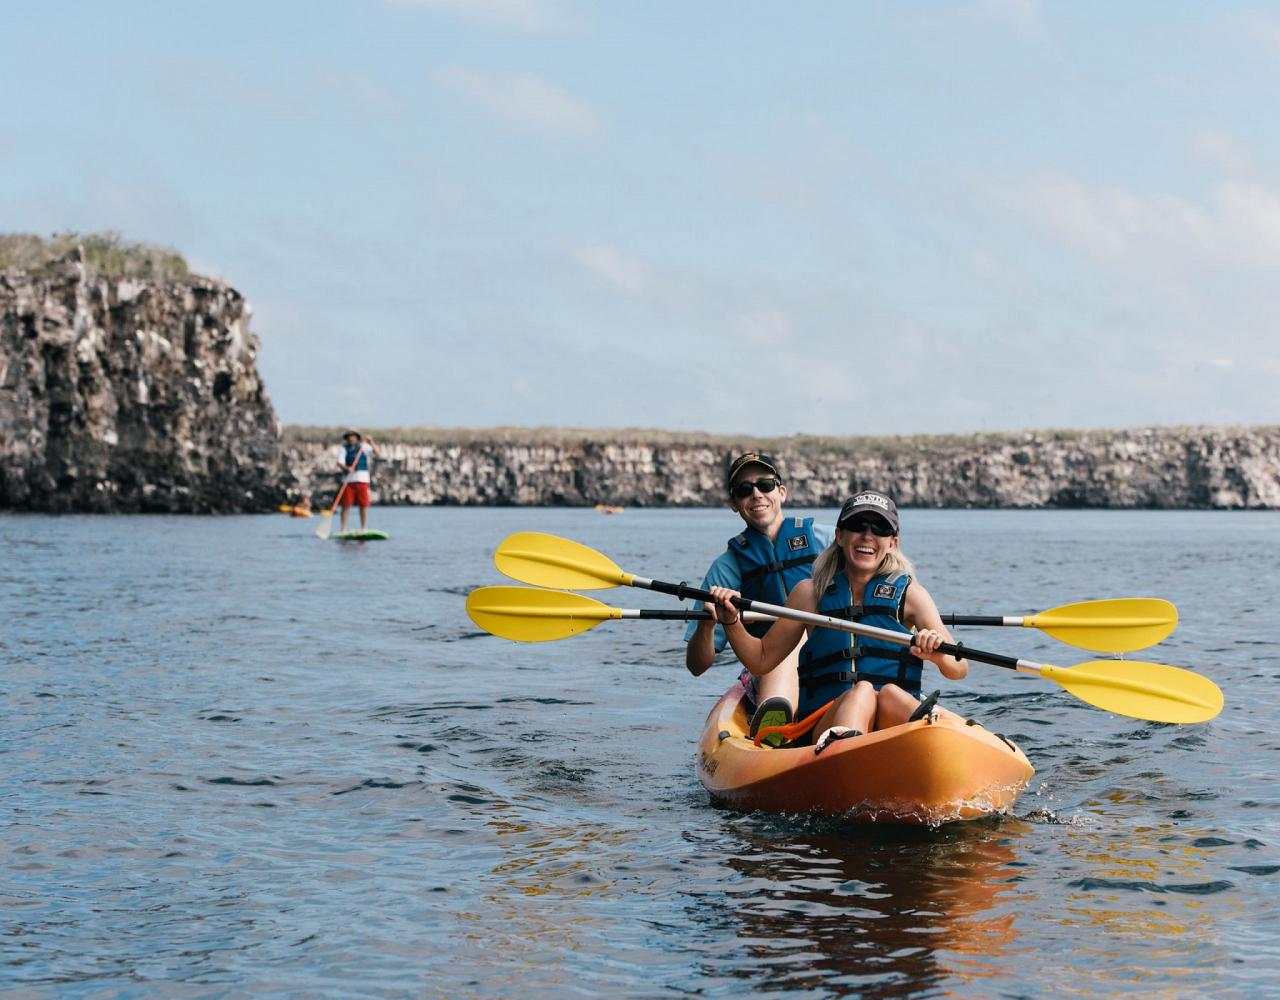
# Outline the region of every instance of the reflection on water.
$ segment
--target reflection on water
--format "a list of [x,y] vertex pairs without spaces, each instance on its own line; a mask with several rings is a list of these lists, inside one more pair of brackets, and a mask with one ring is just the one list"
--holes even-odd
[[985,821],[930,831],[910,828],[856,828],[835,823],[778,819],[753,826],[742,822],[730,824],[740,844],[725,864],[736,874],[715,906],[736,925],[736,937],[745,954],[735,957],[733,974],[747,984],[783,989],[906,995],[935,989],[944,982],[979,990],[981,982],[1008,961],[1007,951],[1016,941],[1015,912],[1006,899],[1021,878],[1011,822]]
[[[1224,878],[1213,849],[1230,843],[1172,820],[1134,825],[1121,831],[1086,828],[1062,845],[1064,867],[1072,873],[1063,893],[1058,921],[1075,936],[1077,957],[1065,969],[1096,990],[1114,990],[1161,982],[1166,989],[1195,992],[1213,987],[1218,966],[1231,961],[1231,949],[1223,941],[1219,928],[1224,918],[1247,919],[1240,900],[1231,896],[1235,883]],[[1117,805],[1141,801],[1169,801],[1161,775],[1146,773],[1142,793],[1112,788],[1105,793],[1105,801]],[[1222,894],[1224,898],[1211,908],[1203,905],[1204,897]]]

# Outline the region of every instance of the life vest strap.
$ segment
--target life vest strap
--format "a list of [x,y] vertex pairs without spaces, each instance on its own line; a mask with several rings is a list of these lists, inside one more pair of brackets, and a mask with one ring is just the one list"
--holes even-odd
[[873,653],[865,652],[862,655],[868,658],[872,657],[897,663],[896,675],[892,676],[871,672],[859,672],[859,679],[870,680],[874,679],[885,683],[892,682],[913,694],[919,694],[920,682],[910,683],[907,679],[908,668],[918,665],[923,666],[923,661],[912,654],[909,647],[903,647],[895,651],[877,650]]
[[[806,669],[812,671],[833,663],[855,660],[858,654],[856,642],[848,647],[828,654],[814,660],[808,661]],[[820,677],[817,682],[823,682]]]
[[794,567],[811,563],[815,560],[815,556],[807,555],[786,560],[773,562],[755,567],[742,575],[742,583],[745,585],[766,574],[778,573]]
[[799,684],[806,694],[812,690],[819,689],[833,683],[847,683],[851,686],[857,682],[858,676],[856,671],[839,671],[839,672],[818,677],[806,677],[800,678]]

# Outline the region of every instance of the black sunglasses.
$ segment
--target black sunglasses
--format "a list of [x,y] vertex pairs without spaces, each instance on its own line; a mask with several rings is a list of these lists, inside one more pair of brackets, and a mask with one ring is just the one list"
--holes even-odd
[[743,481],[736,484],[731,488],[730,493],[734,498],[743,499],[751,496],[753,490],[757,490],[764,495],[771,492],[782,483],[778,478],[768,477],[752,481]]
[[885,521],[879,518],[860,518],[843,523],[840,527],[844,530],[856,535],[861,534],[868,529],[877,537],[891,537],[894,533],[893,528]]

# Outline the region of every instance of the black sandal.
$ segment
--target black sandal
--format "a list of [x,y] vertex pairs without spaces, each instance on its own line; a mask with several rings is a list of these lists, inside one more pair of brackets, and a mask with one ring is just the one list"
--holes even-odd
[[940,694],[940,690],[936,690],[925,698],[911,715],[907,722],[914,722],[925,718],[932,713],[938,701]]

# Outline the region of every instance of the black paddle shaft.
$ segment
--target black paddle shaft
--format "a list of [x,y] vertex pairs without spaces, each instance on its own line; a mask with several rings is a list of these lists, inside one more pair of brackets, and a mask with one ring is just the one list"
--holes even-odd
[[946,625],[979,626],[1003,626],[1006,620],[999,616],[983,616],[952,614],[942,614],[941,619]]
[[[753,601],[740,595],[732,598],[732,603],[741,611],[755,611],[782,617],[788,617],[820,627],[827,627],[871,636],[910,645],[910,640],[906,638],[898,639],[896,633],[868,626],[859,626],[853,622],[836,624],[836,620],[823,621],[819,620],[827,617]],[[1017,670],[1021,664],[1017,658],[970,648],[960,643],[953,644],[944,642],[936,648],[940,651],[959,658],[971,659],[1006,668]],[[715,597],[708,591],[683,583],[675,584],[633,577],[631,584],[674,596],[681,600],[694,599],[715,603]]]

